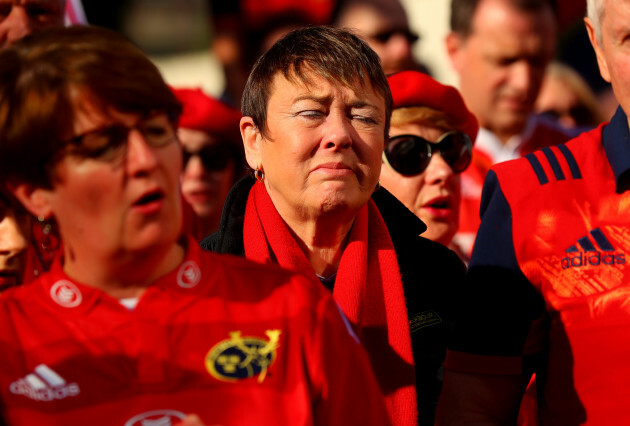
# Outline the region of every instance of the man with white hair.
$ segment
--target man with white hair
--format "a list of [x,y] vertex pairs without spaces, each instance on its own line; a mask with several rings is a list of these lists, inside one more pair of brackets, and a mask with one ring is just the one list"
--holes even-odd
[[514,424],[523,392],[532,372],[536,372],[539,416],[542,425],[573,424],[613,425],[630,423],[630,413],[625,406],[630,399],[630,344],[630,258],[630,135],[629,119],[630,109],[630,0],[589,0],[586,27],[597,58],[602,77],[611,84],[620,106],[611,121],[562,145],[544,148],[525,157],[493,166],[485,182],[482,206],[482,220],[458,311],[459,315],[445,363],[445,378],[438,414],[438,425],[477,424]]

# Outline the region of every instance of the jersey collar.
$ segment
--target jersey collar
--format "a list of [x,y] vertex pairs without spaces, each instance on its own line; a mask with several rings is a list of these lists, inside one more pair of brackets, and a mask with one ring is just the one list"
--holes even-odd
[[616,192],[621,193],[630,189],[630,131],[627,117],[622,108],[620,106],[608,125],[604,127],[602,134],[603,145],[606,155],[615,177],[616,183]]

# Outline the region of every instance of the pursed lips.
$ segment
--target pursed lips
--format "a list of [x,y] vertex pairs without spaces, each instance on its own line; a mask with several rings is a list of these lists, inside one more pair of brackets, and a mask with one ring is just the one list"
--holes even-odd
[[313,172],[317,172],[324,173],[332,175],[344,175],[352,173],[353,174],[355,173],[353,168],[342,162],[330,162],[326,163],[323,163],[316,166],[313,170]]

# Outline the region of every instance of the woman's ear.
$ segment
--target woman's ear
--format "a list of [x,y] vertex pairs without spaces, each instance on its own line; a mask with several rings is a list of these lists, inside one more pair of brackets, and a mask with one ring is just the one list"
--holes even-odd
[[46,219],[52,217],[52,197],[53,191],[35,186],[31,184],[22,183],[22,184],[15,185],[9,184],[8,188],[15,197],[30,213],[36,217]]
[[247,162],[250,167],[255,170],[262,168],[262,148],[263,138],[259,130],[254,123],[252,117],[245,116],[241,118],[240,125],[240,129],[244,147]]

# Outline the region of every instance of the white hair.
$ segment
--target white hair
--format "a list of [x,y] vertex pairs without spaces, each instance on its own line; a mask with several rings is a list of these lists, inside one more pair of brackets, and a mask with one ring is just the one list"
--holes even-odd
[[587,16],[592,23],[596,37],[600,43],[602,38],[601,29],[601,22],[603,15],[604,10],[603,3],[604,0],[587,0]]

